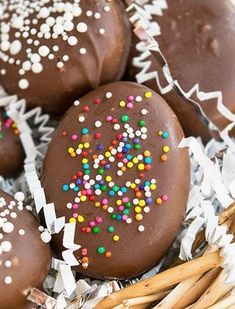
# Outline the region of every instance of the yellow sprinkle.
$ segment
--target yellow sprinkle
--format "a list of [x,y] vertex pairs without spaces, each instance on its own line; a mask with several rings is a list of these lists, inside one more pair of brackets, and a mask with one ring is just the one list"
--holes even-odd
[[151,98],[152,96],[152,92],[148,91],[145,93],[145,98]]
[[131,186],[130,186],[133,190],[136,186],[136,184],[135,183],[131,183]]
[[143,163],[140,163],[138,166],[139,171],[140,170],[144,170],[145,167]]
[[143,219],[143,215],[141,214],[136,214],[135,218],[137,221],[141,221]]
[[72,218],[69,219],[69,223],[76,223],[76,219],[72,217]]
[[162,199],[161,198],[157,198],[156,201],[157,204],[160,205],[162,204]]
[[111,182],[112,181],[112,177],[111,176],[107,176],[106,179],[107,182]]
[[144,200],[140,200],[138,204],[140,205],[138,206],[144,207],[146,204]]
[[112,155],[111,154],[110,152],[106,152],[105,155],[106,158],[108,158]]
[[167,153],[168,151],[169,153],[170,148],[167,146],[163,146],[163,152]]
[[84,164],[88,163],[88,159],[84,158],[82,160],[83,165]]
[[121,238],[117,235],[114,235],[113,238],[114,241],[119,241],[120,239]]
[[84,148],[86,148],[86,149],[90,147],[90,143],[84,143]]
[[135,206],[135,212],[137,213],[141,213],[142,210],[141,207],[137,206],[136,208]]
[[87,200],[87,197],[84,195],[83,194],[80,198],[81,202],[83,202]]
[[163,132],[164,131],[159,131],[158,134],[160,136],[162,136]]
[[151,190],[156,190],[156,185],[155,184],[151,184],[150,187]]
[[76,153],[74,152],[70,154],[72,158],[73,157],[76,157]]
[[122,200],[117,200],[116,203],[118,206],[122,205]]
[[79,215],[77,219],[79,223],[85,222],[83,221],[85,220],[83,216]]
[[125,107],[126,104],[125,101],[120,101],[119,104],[120,107]]
[[79,149],[83,149],[84,148],[83,144],[79,144],[78,147]]
[[139,161],[137,157],[134,157],[132,161],[133,161],[134,164],[137,164]]
[[128,162],[127,165],[128,168],[131,168],[135,165],[131,162]]
[[69,147],[68,149],[68,153],[70,153],[70,154],[74,152],[74,148],[73,147]]
[[95,202],[95,207],[98,207],[96,208],[100,207],[100,202]]

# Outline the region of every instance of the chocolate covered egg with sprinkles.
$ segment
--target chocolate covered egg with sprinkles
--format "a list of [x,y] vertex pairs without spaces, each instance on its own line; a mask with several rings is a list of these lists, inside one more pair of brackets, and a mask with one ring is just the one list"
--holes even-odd
[[124,72],[130,47],[131,34],[129,21],[121,0],[101,0],[97,1],[85,0],[69,0],[65,1],[51,0],[36,0],[32,1],[26,0],[3,0],[0,4],[0,33],[1,37],[0,52],[0,84],[11,94],[16,94],[27,101],[29,107],[41,106],[45,112],[60,115],[71,105],[75,97],[83,95],[88,91],[100,85],[120,79]]
[[3,176],[5,178],[15,177],[23,168],[23,164],[25,156],[24,152],[19,135],[20,133],[14,121],[10,118],[5,110],[0,108],[0,176]]
[[24,198],[24,194],[20,192],[16,193],[14,198],[1,190],[0,193],[0,309],[11,309],[15,308],[20,309],[33,308],[34,304],[27,300],[27,296],[31,288],[42,288],[42,284],[48,273],[50,267],[51,255],[49,246],[42,241],[40,236],[39,225],[36,220],[27,209],[29,206],[24,207],[23,202]]
[[[178,145],[183,137],[182,129],[175,114],[161,97],[145,86],[128,82],[118,82],[103,86],[89,93],[79,100],[75,101],[73,106],[68,110],[61,122],[47,152],[43,166],[42,181],[48,203],[55,203],[56,212],[58,216],[65,216],[67,224],[75,227],[74,242],[82,247],[74,253],[79,265],[74,267],[78,272],[88,276],[102,279],[107,278],[115,278],[122,279],[137,276],[155,265],[166,252],[176,237],[180,225],[183,219],[188,198],[190,177],[189,157],[187,149],[178,149]],[[53,237],[52,245],[55,252],[59,256],[63,256],[64,246],[64,236],[62,232]]]

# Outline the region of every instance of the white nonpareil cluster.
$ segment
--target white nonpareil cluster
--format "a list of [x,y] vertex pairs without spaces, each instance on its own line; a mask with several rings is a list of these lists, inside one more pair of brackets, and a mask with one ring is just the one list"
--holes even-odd
[[[79,56],[85,55],[87,51],[83,45],[83,36],[80,40],[78,35],[86,33],[89,29],[89,25],[81,20],[88,18],[98,20],[102,18],[101,13],[89,10],[85,11],[82,10],[80,0],[63,1],[55,0],[37,0],[33,1],[27,0],[22,1],[18,0],[3,0],[0,4],[0,34],[1,38],[0,51],[0,60],[10,65],[17,66],[19,77],[18,87],[23,90],[30,86],[30,80],[25,76],[29,71],[38,74],[43,71],[45,64],[43,59],[54,62],[58,69],[62,69],[69,60],[69,56],[59,47],[61,42],[64,41],[72,47],[76,48]],[[103,12],[106,13],[110,11],[110,6],[106,3],[103,8]],[[104,35],[105,29],[103,27],[96,29],[100,35]],[[7,70],[3,67],[0,71],[0,75],[7,75]]]

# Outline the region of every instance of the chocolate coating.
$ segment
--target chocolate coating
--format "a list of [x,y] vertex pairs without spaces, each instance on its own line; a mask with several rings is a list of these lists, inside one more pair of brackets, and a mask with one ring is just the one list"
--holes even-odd
[[22,169],[25,156],[23,148],[19,137],[17,128],[14,127],[14,123],[12,121],[7,115],[5,111],[0,109],[0,167],[0,175],[6,178],[15,177]]
[[[207,0],[167,0],[168,8],[163,10],[163,16],[153,16],[153,21],[157,22],[161,29],[161,35],[156,37],[162,51],[169,65],[173,78],[177,80],[181,86],[186,91],[190,90],[198,82],[200,90],[205,92],[222,91],[225,105],[233,112],[235,112],[234,96],[235,70],[234,54],[235,50],[235,28],[234,23],[235,5],[229,0],[223,1],[217,0],[213,1]],[[189,135],[201,136],[206,140],[209,138],[207,126],[200,121],[199,111],[194,108],[191,104],[181,97],[174,91],[164,96],[179,118],[186,134]],[[217,110],[214,101],[205,101],[202,105],[205,113],[219,128],[223,128],[227,123]],[[152,80],[145,83],[158,92],[157,85]],[[152,69],[155,68],[153,64]]]
[[[1,33],[6,32],[5,38],[0,47],[0,82],[5,88],[7,92],[15,94],[22,98],[26,98],[29,107],[41,106],[44,111],[56,115],[62,115],[67,108],[72,104],[74,99],[99,85],[120,79],[124,72],[129,51],[131,33],[128,18],[125,13],[124,6],[120,0],[109,0],[93,1],[81,0],[80,2],[73,0],[62,2],[49,1],[45,4],[41,1],[16,1],[12,1],[16,4],[12,11],[9,1],[5,0],[2,5],[3,11],[9,13],[10,17],[5,17],[4,13],[0,18]],[[21,10],[16,19],[14,15],[17,8]],[[9,28],[6,24],[12,16],[13,17]],[[22,13],[27,15],[23,21]],[[12,65],[10,58],[15,61]],[[10,35],[9,40],[6,35]],[[38,8],[34,9],[36,4]]]
[[[99,278],[117,278],[121,279],[133,277],[144,272],[158,262],[175,239],[178,229],[183,219],[189,191],[189,157],[186,149],[181,149],[177,147],[183,137],[183,133],[177,118],[171,109],[161,97],[144,86],[128,82],[118,82],[103,86],[89,93],[77,102],[77,106],[72,106],[65,115],[58,128],[50,145],[43,164],[42,181],[48,202],[55,202],[57,216],[66,216],[66,222],[76,223],[75,243],[81,245],[81,249],[74,253],[80,265],[75,269],[84,275]],[[53,249],[60,256],[63,250],[62,241],[62,233],[53,238]]]
[[[25,208],[21,209],[21,202],[17,202],[13,197],[2,191],[0,191],[0,206],[1,212],[9,210],[11,214],[0,217],[0,235],[2,235],[0,242],[0,309],[11,309],[15,308],[20,309],[33,308],[33,304],[26,299],[28,290],[33,287],[40,289],[45,278],[48,273],[50,266],[51,256],[49,246],[43,243],[40,237],[40,232],[37,230],[39,225],[34,217]],[[2,221],[4,218],[8,220],[3,225]],[[11,232],[12,223],[14,228]],[[15,201],[16,205],[13,204]]]

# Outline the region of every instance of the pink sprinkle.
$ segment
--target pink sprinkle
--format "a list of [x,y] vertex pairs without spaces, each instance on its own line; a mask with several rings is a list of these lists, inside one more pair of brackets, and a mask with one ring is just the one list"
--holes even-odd
[[107,116],[106,119],[108,122],[112,121],[113,117],[111,116]]
[[168,196],[167,195],[163,195],[162,197],[161,195],[161,198],[164,202],[168,200]]
[[78,139],[78,135],[77,134],[73,134],[71,137],[72,140],[74,141]]
[[128,217],[127,215],[123,215],[122,217],[123,221],[126,221]]
[[86,193],[88,196],[92,194],[92,190],[91,189],[87,189],[86,192]]
[[78,204],[73,204],[72,207],[74,209],[78,209],[79,205],[78,207]]
[[129,202],[129,198],[127,197],[125,197],[121,200],[125,203]]
[[134,100],[134,96],[130,95],[128,97],[128,101],[133,101]]
[[120,134],[117,134],[117,139],[120,140],[122,139],[122,134],[118,133]]
[[133,108],[133,104],[132,103],[128,103],[127,106],[128,109],[132,109]]
[[102,199],[102,203],[101,201],[102,205],[107,205],[108,203],[108,199]]
[[124,210],[124,206],[119,206],[119,210],[122,211]]
[[96,226],[96,225],[95,221],[90,221],[89,225],[92,227]]
[[128,161],[127,157],[126,159],[125,157],[122,161],[123,163],[127,163]]
[[77,212],[76,214],[75,212],[73,215],[73,218],[77,218],[78,216]]
[[102,223],[103,221],[103,219],[102,218],[97,216],[96,219],[97,224],[98,223]]

